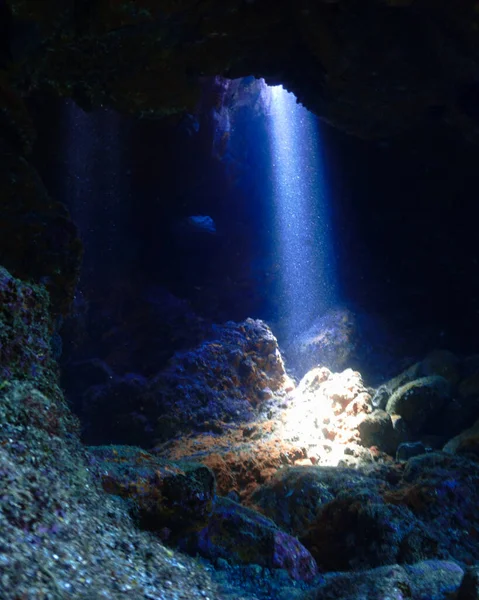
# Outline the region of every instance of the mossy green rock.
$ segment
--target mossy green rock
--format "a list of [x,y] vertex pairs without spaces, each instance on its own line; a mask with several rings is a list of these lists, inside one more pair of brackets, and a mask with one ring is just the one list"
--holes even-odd
[[430,376],[417,379],[406,384],[398,388],[392,395],[387,403],[386,410],[389,414],[397,414],[402,417],[413,433],[421,430],[425,423],[441,409],[450,395],[450,384],[444,377],[438,376]]

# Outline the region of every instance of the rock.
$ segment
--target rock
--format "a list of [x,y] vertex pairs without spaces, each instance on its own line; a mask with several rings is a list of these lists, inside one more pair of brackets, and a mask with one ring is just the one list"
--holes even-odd
[[[344,451],[347,444],[355,444],[359,442],[358,425],[365,415],[371,412],[370,396],[359,373],[348,368],[341,373],[332,373],[324,367],[314,369],[307,373],[291,396],[289,404],[282,417],[283,425],[282,435],[284,440],[300,445],[308,449],[308,457],[322,464],[335,464],[344,459]],[[333,452],[325,449],[324,444],[335,446],[337,451]]]
[[225,498],[219,498],[207,527],[198,533],[180,542],[180,548],[194,554],[198,553],[211,559],[223,558],[234,564],[251,564],[269,568],[286,570],[293,579],[310,582],[317,574],[317,566],[310,554],[296,539],[280,530],[273,522],[256,512]]
[[93,386],[108,384],[115,376],[113,370],[102,360],[93,358],[74,362],[66,364],[62,370],[62,378],[63,386],[70,400],[76,399],[77,396],[81,396],[87,390]]
[[384,385],[378,388],[372,398],[372,405],[374,408],[382,410],[386,408],[387,403],[391,394],[390,390]]
[[[47,296],[42,288],[13,279],[5,270],[0,269],[0,319],[2,376],[0,384],[0,470],[2,485],[0,507],[1,553],[0,562],[0,599],[49,597],[108,598],[186,597],[190,600],[221,597],[221,592],[208,573],[194,560],[166,548],[149,533],[141,532],[129,514],[127,502],[116,496],[105,494],[93,476],[95,465],[88,462],[84,447],[80,444],[78,423],[70,412],[57,383],[57,369],[51,358],[49,345],[50,329]],[[201,498],[193,495],[191,506],[194,511],[201,507]],[[174,489],[167,488],[170,500],[178,499]]]
[[459,454],[467,454],[469,453],[479,457],[479,420],[474,423],[474,425],[448,441],[445,445],[443,449],[445,452]]
[[140,445],[146,448],[152,445],[154,431],[153,424],[156,416],[151,412],[149,400],[150,382],[145,378],[137,374],[127,374],[121,377],[113,375],[111,371],[100,368],[90,369],[88,376],[98,378],[105,377],[107,383],[89,386],[78,399],[77,409],[83,424],[82,439],[86,445],[100,445],[107,441],[112,444],[119,444]]
[[457,595],[457,600],[479,600],[479,566],[474,566],[472,567],[468,567],[466,570]]
[[420,431],[427,421],[437,414],[442,407],[449,398],[450,392],[450,385],[448,381],[442,377],[438,376],[431,376],[417,379],[399,387],[392,395],[389,400],[386,407],[387,412],[391,414],[398,414],[403,417],[406,423],[412,432],[416,432]]
[[459,456],[443,452],[430,452],[412,458],[406,463],[402,478],[397,487],[384,493],[383,497],[387,502],[407,506],[419,520],[434,532],[442,558],[453,556],[455,560],[470,564],[479,560],[479,550],[474,538],[479,530],[479,513],[477,509],[478,498],[479,470],[477,461],[465,456]]
[[202,462],[214,472],[217,483],[218,493],[223,496],[231,494],[238,498],[243,504],[251,505],[251,496],[258,487],[269,480],[273,474],[286,465],[291,464],[304,458],[304,450],[297,445],[286,442],[281,438],[280,428],[272,422],[257,423],[251,428],[227,429],[218,434],[208,433],[180,438],[159,446],[152,451],[158,457],[175,461],[183,459]]
[[20,429],[33,428],[48,436],[66,437],[70,435],[77,435],[79,431],[79,424],[77,419],[72,415],[66,402],[57,389],[58,394],[46,395],[39,391],[33,383],[13,380],[11,381],[4,381],[0,390],[0,423],[7,423]]
[[421,366],[420,363],[415,363],[399,374],[385,383],[378,387],[372,398],[372,404],[374,408],[385,409],[391,395],[400,387],[416,379],[420,374],[420,370]]
[[426,453],[428,450],[422,442],[418,441],[419,442],[409,442],[401,443],[398,447],[396,453],[396,461],[406,461],[415,456]]
[[409,429],[404,419],[400,415],[396,415],[392,414],[391,416],[393,427],[394,433],[398,444],[406,442],[411,438],[411,434]]
[[[230,322],[215,328],[213,339],[188,352],[177,352],[168,365],[152,382],[151,397],[153,402],[157,404],[157,398],[161,398],[161,410],[169,419],[176,418],[181,431],[196,431],[208,423],[241,423],[253,420],[263,405],[263,389],[268,388],[276,395],[284,395],[290,380],[286,373],[276,339],[266,324],[258,320],[249,319],[239,324]],[[157,429],[157,439],[164,439],[161,430]]]
[[365,486],[340,492],[335,499],[323,506],[305,534],[299,538],[315,559],[321,571],[337,571],[362,570],[383,565],[389,565],[397,563],[411,563],[426,557],[430,558],[439,557],[437,541],[432,529],[426,526],[405,506],[396,506],[385,502],[378,493]]
[[252,503],[286,532],[299,537],[306,535],[310,526],[317,518],[324,506],[330,502],[344,489],[369,487],[374,491],[380,484],[380,480],[362,473],[358,470],[336,467],[308,466],[310,467],[286,467],[276,472],[272,478],[265,484],[258,488],[252,497]]
[[334,371],[343,370],[354,353],[358,342],[355,321],[353,313],[347,310],[336,309],[329,311],[324,315],[317,319],[307,331],[299,335],[286,350],[286,355],[298,371],[302,374],[317,366],[326,367]]
[[25,283],[13,278],[5,269],[0,267],[0,421],[4,424],[10,423],[24,427],[34,426],[52,436],[61,436],[78,433],[79,427],[77,419],[70,412],[58,384],[58,368],[54,360],[50,342],[53,326],[49,311],[49,301],[48,294],[43,286]]
[[391,417],[388,413],[382,410],[377,410],[370,414],[364,415],[358,426],[359,435],[361,444],[367,447],[376,446],[384,452],[391,454],[395,452],[397,445],[397,441]]
[[403,566],[395,565],[385,566],[361,572],[327,574],[322,584],[307,596],[308,600],[357,600],[379,598],[388,598],[400,600],[406,597],[412,600],[423,600],[427,599],[442,600],[448,600],[458,591],[463,573],[461,567],[452,562],[432,560],[426,560],[413,565]]
[[[77,400],[85,425],[84,437],[86,444],[97,445],[106,442],[135,445],[150,448],[181,433],[197,434],[206,431],[217,431],[253,421],[258,415],[278,410],[276,397],[283,399],[292,382],[286,374],[275,336],[263,322],[249,319],[239,324],[230,322],[222,326],[215,326],[210,338],[192,349],[175,353],[165,368],[150,379],[131,372],[121,376],[110,375],[106,384],[89,386]],[[102,374],[95,370],[95,376]]]
[[187,462],[175,463],[163,461],[138,448],[126,446],[104,446],[102,447],[89,447],[88,451],[93,460],[91,464],[97,473],[104,491],[133,501],[143,527],[159,532],[166,528],[171,532],[167,534],[176,537],[192,531],[200,530],[205,526],[213,512],[215,500],[215,482],[213,474],[206,466]]
[[[65,204],[53,200],[49,195],[38,174],[22,155],[4,145],[0,122],[0,192],[2,199],[0,210],[0,264],[7,268],[14,276],[20,279],[44,285],[49,292],[51,305],[50,310],[53,316],[65,315],[71,306],[78,281],[82,255],[82,246],[77,229],[71,219]],[[0,114],[4,114],[2,100],[2,89],[0,80]]]
[[459,394],[462,398],[477,397],[479,396],[479,372],[475,372],[467,377],[467,378],[461,381],[458,387]]
[[445,441],[453,436],[460,434],[463,430],[470,427],[470,424],[475,422],[479,416],[479,396],[473,396],[463,397],[457,395],[447,402],[428,426],[428,430],[444,439],[442,446]]
[[459,381],[461,375],[460,368],[460,359],[452,353],[446,350],[435,350],[426,356],[421,363],[421,374],[426,377],[435,375],[443,377],[453,385]]

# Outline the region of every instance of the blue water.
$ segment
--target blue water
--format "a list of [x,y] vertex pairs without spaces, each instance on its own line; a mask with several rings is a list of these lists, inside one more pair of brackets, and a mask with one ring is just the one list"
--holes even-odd
[[334,265],[331,241],[332,236],[329,205],[331,201],[321,158],[318,119],[295,101],[296,97],[279,86],[270,88],[271,96],[269,122],[273,182],[272,191],[275,210],[275,235],[282,282],[282,297],[284,328],[287,334],[291,336],[307,328],[314,319],[326,311],[332,304],[334,297]]

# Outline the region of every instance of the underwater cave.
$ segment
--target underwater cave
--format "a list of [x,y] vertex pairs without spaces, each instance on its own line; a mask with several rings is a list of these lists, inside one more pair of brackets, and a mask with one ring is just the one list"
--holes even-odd
[[479,253],[477,249],[479,165],[479,14],[475,1],[367,0],[231,0],[200,2],[189,0],[0,0],[0,467],[0,600],[370,600],[478,600],[479,591]]

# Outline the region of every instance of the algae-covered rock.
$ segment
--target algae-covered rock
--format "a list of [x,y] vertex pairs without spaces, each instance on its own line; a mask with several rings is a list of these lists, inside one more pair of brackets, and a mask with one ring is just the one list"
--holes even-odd
[[[16,279],[4,268],[0,266],[0,389],[5,393],[13,381],[31,382],[37,392],[36,400],[32,400],[32,408],[37,402],[42,404],[38,392],[45,394],[51,400],[45,400],[45,405],[52,401],[59,407],[64,401],[58,385],[58,366],[54,360],[51,345],[53,326],[49,310],[50,306],[49,295],[43,286],[23,282]],[[37,414],[38,419],[49,414],[46,409]],[[17,394],[18,390],[14,387],[12,393]],[[15,410],[21,410],[12,403]],[[11,401],[6,399],[3,406]],[[29,411],[32,418],[35,412]]]
[[133,501],[143,526],[158,531],[166,527],[175,536],[200,529],[206,525],[212,513],[215,500],[215,480],[212,472],[204,465],[186,462],[181,464],[159,459],[138,448],[125,446],[89,447],[90,454],[94,457],[103,489],[108,493],[114,494]]
[[391,416],[385,411],[381,410],[377,410],[369,414],[364,416],[363,420],[359,423],[358,427],[361,444],[367,447],[375,446],[387,453],[394,453],[396,449],[398,442],[393,426]]
[[377,489],[381,482],[372,475],[368,476],[359,470],[337,467],[314,466],[286,467],[277,471],[273,477],[253,494],[252,501],[255,506],[284,530],[296,536],[302,536],[306,534],[310,526],[318,517],[323,507],[330,502],[344,489],[362,488]]
[[306,534],[299,539],[311,553],[322,571],[337,571],[360,570],[390,564],[415,562],[425,557],[430,558],[439,557],[438,545],[434,532],[423,523],[405,506],[386,504],[379,494],[366,488],[360,488],[353,490],[343,491],[333,500],[323,506],[316,520],[312,522]]
[[446,379],[440,376],[431,376],[417,379],[406,384],[400,387],[393,393],[388,402],[386,407],[386,411],[391,414],[398,414],[403,417],[412,432],[420,431],[424,424],[440,410],[450,396],[450,384]]
[[405,598],[412,600],[449,600],[459,588],[464,572],[460,566],[453,562],[433,560],[426,560],[412,565],[402,566],[395,564],[365,571],[358,573],[338,573],[326,575],[323,583],[311,593],[306,594],[305,600],[340,600],[387,599],[401,600]]
[[[142,600],[147,597],[181,597],[196,600],[221,597],[221,593],[206,572],[193,560],[167,549],[151,534],[139,531],[129,513],[127,503],[119,497],[105,494],[93,476],[96,464],[87,462],[86,452],[79,442],[77,421],[70,412],[56,381],[57,373],[49,345],[50,321],[48,314],[48,296],[43,288],[20,282],[12,278],[5,269],[0,269],[0,357],[2,372],[0,387],[0,527],[1,537],[0,575],[0,598],[7,600],[15,598],[98,598]],[[174,480],[164,493],[173,504],[184,502],[201,515],[200,508],[208,502],[198,494],[188,494],[192,487],[175,486]],[[179,475],[175,481],[183,481]]]
[[242,506],[226,498],[219,498],[207,527],[199,533],[184,540],[180,545],[193,553],[197,552],[209,558],[223,558],[234,564],[253,564],[278,569],[285,569],[294,579],[308,581],[314,578],[317,573],[316,563],[308,551],[293,537],[282,531],[270,520],[257,512]]

